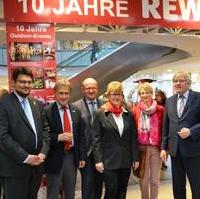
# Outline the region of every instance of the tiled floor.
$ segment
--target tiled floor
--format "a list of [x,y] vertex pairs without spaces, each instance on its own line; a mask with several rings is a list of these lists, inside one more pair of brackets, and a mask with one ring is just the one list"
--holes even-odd
[[[159,195],[158,199],[173,199],[172,189],[171,178],[171,170],[169,161],[167,162],[168,168],[166,171],[162,171],[161,178],[161,183],[160,188]],[[139,186],[136,179],[133,177],[131,177],[130,182],[128,188],[127,197],[125,198],[130,199],[141,199]],[[78,180],[77,187],[76,195],[76,199],[81,199],[80,192],[80,180]],[[191,199],[192,198],[190,193],[190,189],[188,185],[187,188],[187,199]]]

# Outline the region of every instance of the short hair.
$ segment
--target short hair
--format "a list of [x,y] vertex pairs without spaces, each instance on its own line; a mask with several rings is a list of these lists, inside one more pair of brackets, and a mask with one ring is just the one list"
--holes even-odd
[[31,77],[32,81],[33,80],[33,76],[32,72],[29,68],[25,67],[18,67],[14,69],[12,75],[12,80],[15,81],[16,81],[19,75],[26,75],[30,77]]
[[121,82],[117,81],[113,81],[111,82],[107,85],[106,96],[108,96],[111,92],[120,94],[121,92],[123,95],[123,87]]
[[98,83],[97,80],[96,80],[93,78],[87,78],[83,80],[81,84],[81,87],[84,87],[85,83],[91,83],[91,82],[96,84],[98,87]]
[[54,91],[57,92],[59,89],[65,87],[63,88],[69,89],[70,93],[72,89],[71,86],[71,82],[70,84],[69,80],[65,79],[60,79],[62,80],[58,80],[54,87]]
[[2,88],[1,90],[0,88],[0,98],[4,97],[5,96],[9,93],[7,89]]
[[143,90],[147,93],[153,94],[153,88],[150,83],[146,82],[145,83],[141,83],[138,89],[138,93],[140,96],[141,90]]
[[175,78],[182,77],[186,80],[186,82],[189,84],[187,85],[191,85],[191,81],[192,83],[191,78],[191,74],[187,72],[183,71],[178,71],[180,72],[175,73],[172,80],[173,80],[173,82],[177,79]]

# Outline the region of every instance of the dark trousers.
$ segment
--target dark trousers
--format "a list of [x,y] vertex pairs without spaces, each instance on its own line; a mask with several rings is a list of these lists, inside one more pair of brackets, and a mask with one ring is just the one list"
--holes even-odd
[[5,195],[3,182],[3,178],[0,178],[0,198],[1,198],[5,199]]
[[70,151],[65,151],[65,154],[64,154],[62,167],[58,173],[50,174],[49,172],[47,175],[47,199],[57,199],[59,194],[61,185],[63,185],[63,189],[65,197],[65,198],[70,199],[74,199],[75,197],[75,190],[77,171],[77,167],[75,159],[75,154],[74,150]]
[[131,169],[129,168],[125,169],[121,169],[109,170],[104,170],[105,191],[105,195],[104,199],[126,199],[126,194],[127,190],[128,182],[130,175]]
[[34,171],[25,177],[5,177],[4,180],[4,184],[5,198],[8,199],[37,199],[37,195],[40,185],[40,183],[42,175],[40,174],[39,174],[33,170]]
[[178,151],[176,157],[171,157],[172,169],[172,173],[173,189],[174,199],[186,199],[186,175],[187,175],[191,189],[192,193],[192,199],[200,199],[200,167],[199,169],[200,163],[200,157],[183,157],[179,151]]
[[90,155],[86,160],[86,164],[84,168],[80,169],[81,174],[82,186],[82,199],[101,199],[103,184],[103,175],[96,170],[94,161],[92,157],[92,155]]

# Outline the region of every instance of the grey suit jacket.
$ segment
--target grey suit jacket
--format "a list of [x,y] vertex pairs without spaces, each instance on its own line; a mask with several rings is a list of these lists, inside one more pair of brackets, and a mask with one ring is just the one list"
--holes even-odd
[[[36,143],[36,136],[24,112],[18,99],[14,93],[11,93],[3,99],[0,103],[0,176],[21,176],[26,175],[30,172],[33,167],[23,163],[29,154],[36,154],[40,153],[47,154],[49,147],[49,128],[47,124],[41,104],[37,100],[33,100],[29,99],[32,111],[37,133],[37,148],[35,147]],[[42,166],[37,166],[36,169],[40,170]]]
[[[169,150],[170,155],[174,157],[176,156],[177,151],[178,147],[180,151],[183,156],[187,157],[200,156],[200,94],[199,92],[195,92],[190,90],[188,98],[181,117],[179,119],[177,112],[177,94],[167,99],[165,107],[165,112],[163,125],[162,140],[161,149]],[[183,127],[188,128],[189,128],[191,132],[191,136],[185,139],[181,139],[177,134]]]
[[[84,134],[86,141],[86,147],[87,155],[88,157],[91,153],[93,149],[93,145],[92,141],[93,133],[92,126],[93,124],[91,122],[91,117],[90,113],[89,108],[85,99],[86,98],[83,98],[73,103],[73,105],[77,108],[82,119],[82,129],[84,129]],[[103,103],[103,101],[97,99],[97,103],[98,109]]]

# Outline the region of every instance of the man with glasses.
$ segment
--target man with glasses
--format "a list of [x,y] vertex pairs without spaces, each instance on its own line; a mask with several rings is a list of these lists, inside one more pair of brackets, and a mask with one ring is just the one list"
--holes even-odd
[[189,73],[183,72],[179,72],[174,75],[173,80],[173,86],[176,94],[166,100],[166,105],[163,128],[162,140],[161,149],[161,157],[165,162],[167,158],[167,150],[171,156],[172,171],[173,191],[174,199],[186,199],[186,176],[188,177],[193,199],[200,199],[200,171],[199,167],[200,163],[200,93],[190,90],[191,82],[191,78]]
[[28,98],[32,87],[33,76],[31,71],[24,67],[17,67],[12,74],[13,91],[2,99],[0,103],[0,176],[4,178],[5,196],[6,199],[36,199],[42,175],[42,164],[44,161],[49,148],[49,138],[48,133],[49,129],[47,124],[41,104],[35,99]]
[[102,175],[98,172],[96,171],[93,156],[93,142],[92,138],[93,136],[93,132],[92,128],[95,115],[96,109],[100,107],[103,102],[101,101],[97,98],[98,90],[98,84],[96,80],[92,78],[88,78],[84,80],[83,81],[81,87],[82,92],[83,94],[83,98],[73,104],[78,108],[82,119],[82,123],[86,140],[86,147],[87,155],[86,164],[84,168],[80,169],[81,173],[82,181],[82,199],[99,199],[101,198],[102,190],[102,182],[103,184]]

